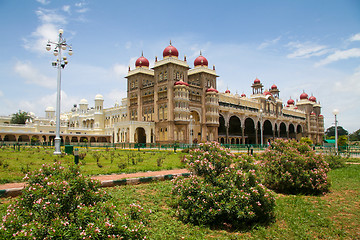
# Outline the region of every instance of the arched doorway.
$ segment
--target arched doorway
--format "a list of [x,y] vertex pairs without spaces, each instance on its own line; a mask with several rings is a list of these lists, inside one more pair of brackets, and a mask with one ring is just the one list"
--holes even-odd
[[16,141],[16,137],[13,135],[7,135],[4,137],[4,141],[11,141],[15,142]]
[[135,142],[138,143],[146,143],[146,136],[145,129],[141,127],[139,127],[136,129],[135,138]]
[[302,135],[302,127],[299,123],[299,125],[297,125],[296,132],[296,139],[299,140],[301,139]]
[[233,138],[232,139],[231,144],[239,144],[242,134],[241,127],[241,123],[240,119],[236,116],[231,116],[229,120],[229,137]]
[[226,136],[226,132],[225,121],[224,117],[220,114],[219,119],[218,136],[221,142],[221,143],[225,143]]
[[19,142],[29,142],[30,140],[29,136],[27,135],[20,135],[18,139]]
[[293,124],[290,124],[289,127],[289,138],[296,138],[295,128]]
[[262,144],[267,144],[265,143],[269,140],[267,139],[271,139],[273,138],[273,134],[272,125],[270,121],[268,120],[266,120],[263,124],[263,133],[264,143]]
[[249,118],[248,117],[245,121],[245,127],[244,134],[246,139],[245,142],[247,144],[256,144],[255,127],[255,125],[253,119]]
[[282,122],[280,125],[280,137],[283,138],[287,138],[287,134],[286,127],[285,123]]

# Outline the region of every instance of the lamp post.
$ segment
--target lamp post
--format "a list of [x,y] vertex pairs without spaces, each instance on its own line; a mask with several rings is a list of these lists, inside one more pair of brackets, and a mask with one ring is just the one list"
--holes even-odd
[[190,115],[190,125],[189,140],[189,144],[192,144],[192,125],[193,117],[194,116]]
[[259,144],[263,145],[263,128],[262,124],[263,126],[262,122],[262,118],[263,110],[261,109],[259,110],[260,114],[260,129],[261,139],[261,143]]
[[337,156],[338,154],[338,139],[337,124],[337,116],[339,112],[339,110],[338,109],[334,109],[332,113],[334,114],[335,118],[335,152]]
[[71,57],[72,53],[72,49],[71,46],[67,44],[65,39],[63,37],[63,29],[59,29],[59,37],[58,42],[52,42],[49,40],[46,47],[46,50],[49,51],[51,50],[51,45],[55,46],[53,54],[57,57],[56,61],[52,62],[52,66],[58,69],[57,84],[57,91],[56,112],[56,129],[55,144],[55,148],[54,155],[60,155],[61,153],[60,142],[61,144],[60,131],[60,112],[61,90],[61,69],[65,67],[68,63],[66,55],[62,57],[62,50],[66,51],[65,50],[69,47],[68,53]]

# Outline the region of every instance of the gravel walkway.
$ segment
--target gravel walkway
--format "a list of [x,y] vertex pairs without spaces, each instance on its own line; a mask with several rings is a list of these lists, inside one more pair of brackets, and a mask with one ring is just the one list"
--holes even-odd
[[[187,173],[190,172],[186,169],[176,169],[172,170],[154,171],[153,172],[149,171],[150,172],[141,172],[126,174],[120,174],[102,175],[92,176],[93,179],[96,179],[101,181],[101,182],[105,181],[114,180],[127,179],[143,177],[150,177],[162,175],[177,174]],[[24,187],[26,183],[22,182],[23,183],[9,183],[0,185],[0,190],[9,189],[19,188],[23,188]]]

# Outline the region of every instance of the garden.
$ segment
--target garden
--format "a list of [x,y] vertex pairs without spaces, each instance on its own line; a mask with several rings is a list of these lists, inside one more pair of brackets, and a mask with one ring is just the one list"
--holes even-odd
[[[105,239],[109,238],[140,239],[235,239],[359,239],[360,165],[355,164],[345,165],[345,159],[338,156],[324,156],[315,154],[308,145],[291,141],[277,141],[263,153],[256,156],[249,156],[245,154],[236,155],[216,143],[204,143],[184,156],[175,155],[177,160],[195,174],[188,178],[180,177],[173,180],[132,186],[121,186],[105,189],[99,189],[99,183],[82,175],[82,166],[64,165],[57,162],[47,164],[25,176],[29,184],[21,196],[13,199],[1,199],[0,214],[3,218],[0,228],[0,239],[40,239]],[[168,154],[167,158],[176,154]]]

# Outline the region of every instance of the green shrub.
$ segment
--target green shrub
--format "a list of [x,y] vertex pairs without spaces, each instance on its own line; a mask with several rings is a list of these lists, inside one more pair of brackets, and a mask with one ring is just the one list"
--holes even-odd
[[272,142],[272,147],[265,150],[261,157],[263,162],[263,169],[265,185],[270,188],[278,192],[294,194],[300,193],[305,194],[319,194],[327,192],[330,186],[330,182],[328,181],[327,172],[330,170],[329,165],[324,159],[322,155],[316,154],[307,143],[300,143],[293,140],[285,140],[279,139]]
[[339,155],[327,154],[328,155],[324,155],[324,158],[327,163],[328,163],[330,168],[333,169],[340,168],[345,166],[345,158],[344,158]]
[[312,144],[313,146],[313,141],[308,137],[302,137],[300,140],[301,143],[306,143],[311,146]]
[[[66,169],[59,163],[55,163],[51,165],[43,165],[42,169],[33,172],[24,178],[29,182],[21,196],[15,203],[9,206],[0,226],[0,239],[93,239],[118,238],[122,237],[125,239],[142,239],[145,233],[145,229],[143,217],[143,209],[136,205],[131,205],[127,214],[119,212],[113,204],[108,201],[110,197],[103,190],[99,190],[100,182],[80,175],[78,166],[71,166],[70,169]],[[136,214],[132,213],[136,210]]]
[[238,160],[234,163],[235,156],[229,150],[222,147],[217,143],[207,143],[203,144],[199,144],[199,149],[192,150],[185,160],[187,164],[187,168],[195,174],[187,178],[180,177],[174,180],[174,186],[172,190],[174,198],[174,204],[177,208],[176,212],[180,219],[186,222],[201,225],[222,225],[236,227],[240,227],[245,226],[250,223],[261,222],[266,222],[272,219],[275,202],[272,192],[260,183],[257,166],[252,156],[240,156]]

